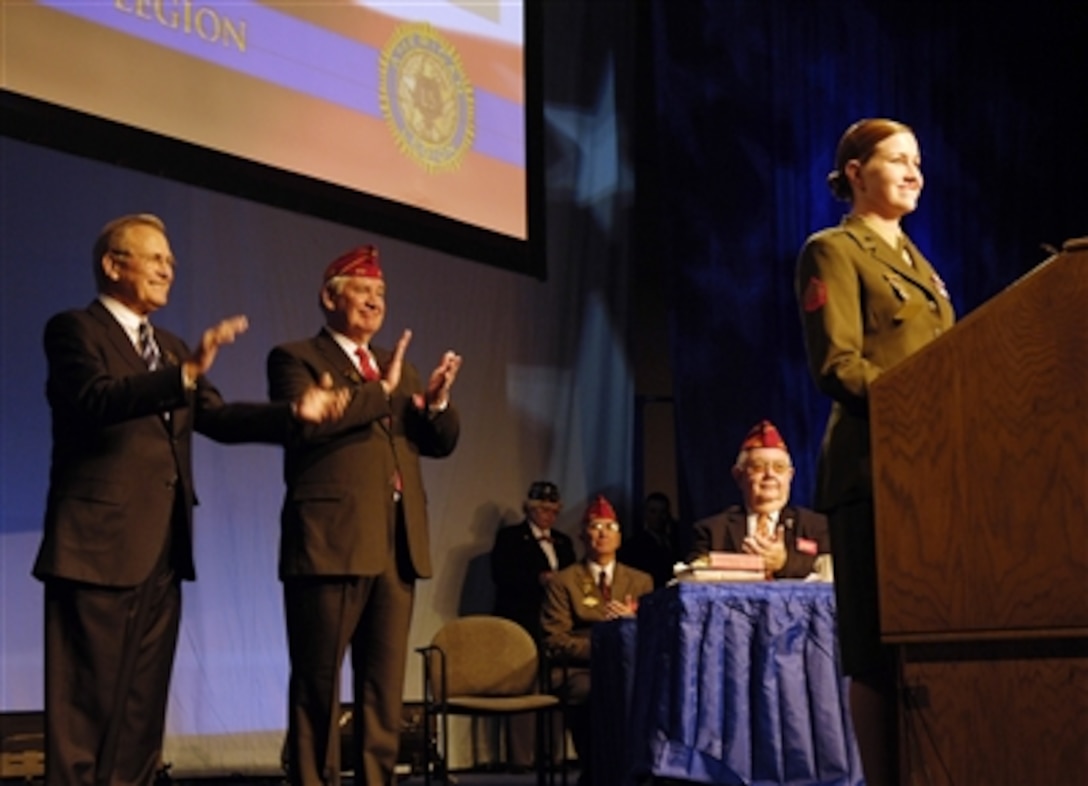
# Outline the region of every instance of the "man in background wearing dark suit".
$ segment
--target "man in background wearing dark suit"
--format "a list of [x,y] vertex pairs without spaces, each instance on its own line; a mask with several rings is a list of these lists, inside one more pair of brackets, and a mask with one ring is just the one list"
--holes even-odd
[[283,404],[226,404],[205,377],[220,348],[246,329],[245,317],[232,317],[207,330],[193,353],[179,338],[148,323],[148,316],[167,304],[176,265],[161,219],[146,213],[119,217],[104,227],[92,248],[98,298],[85,309],[62,312],[49,320],[43,337],[48,364],[47,396],[51,409],[53,446],[43,541],[32,572],[45,584],[45,647],[46,783],[50,786],[134,786],[152,783],[160,764],[167,701],[181,610],[180,580],[193,580],[192,513],[195,498],[191,457],[193,430],[222,442],[285,442],[296,418],[317,422],[336,417],[348,402],[346,396],[312,386]]
[[406,329],[391,352],[370,343],[383,324],[386,309],[385,283],[376,247],[364,246],[345,253],[326,267],[319,298],[327,324],[316,336],[276,347],[267,359],[271,399],[290,400],[328,374],[354,393],[342,420],[303,429],[285,451],[286,493],[282,510],[279,572],[283,585],[290,667],[287,755],[292,786],[337,785],[340,780],[340,668],[350,646],[353,677],[354,783],[375,786],[393,785],[402,720],[402,697],[415,580],[432,576],[426,503],[419,456],[442,458],[453,452],[459,435],[459,418],[450,401],[450,390],[461,364],[461,357],[448,350],[426,381],[403,359],[412,334]]
[[553,528],[562,505],[559,488],[549,481],[535,481],[529,488],[523,507],[525,518],[520,524],[502,527],[498,530],[490,557],[492,576],[496,591],[494,614],[520,623],[538,642],[540,638],[540,609],[547,584],[558,571],[574,563],[576,558],[572,538]]
[[[523,504],[524,520],[516,525],[499,527],[490,556],[491,573],[496,590],[494,614],[515,621],[529,632],[539,644],[541,635],[540,613],[546,586],[558,571],[574,563],[576,558],[572,538],[553,528],[563,504],[557,484],[547,481],[536,481],[531,484]],[[530,714],[510,718],[507,724],[509,762],[516,770],[532,765],[536,718]],[[562,726],[560,722],[556,736],[561,736]]]
[[[744,506],[731,506],[720,514],[695,522],[694,543],[689,562],[704,557],[711,551],[757,554],[763,558],[767,578],[805,578],[816,569],[818,556],[829,563],[830,541],[826,516],[813,511],[788,505],[794,469],[785,443],[777,429],[770,421],[765,420],[753,426],[743,442],[731,473],[743,496]],[[827,571],[821,570],[826,579]]]

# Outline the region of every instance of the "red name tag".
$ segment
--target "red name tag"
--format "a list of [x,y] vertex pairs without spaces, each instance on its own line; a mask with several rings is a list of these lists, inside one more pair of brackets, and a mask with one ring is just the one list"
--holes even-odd
[[796,547],[797,551],[810,555],[816,555],[818,551],[817,544],[814,540],[798,537],[796,540]]

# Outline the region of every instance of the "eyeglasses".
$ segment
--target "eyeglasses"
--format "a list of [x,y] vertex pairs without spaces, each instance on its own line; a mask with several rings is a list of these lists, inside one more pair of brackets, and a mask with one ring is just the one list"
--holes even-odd
[[598,533],[607,531],[610,532],[620,532],[620,523],[613,521],[598,521],[587,525],[586,528],[589,531]]
[[165,264],[172,268],[176,266],[176,260],[172,255],[152,254],[143,254],[124,249],[109,249],[108,254],[115,257],[127,259],[134,259],[145,263],[156,264]]
[[759,476],[763,475],[769,471],[773,474],[778,475],[782,475],[789,471],[792,467],[791,462],[784,460],[769,461],[753,460],[745,463],[743,469],[748,475],[755,476]]

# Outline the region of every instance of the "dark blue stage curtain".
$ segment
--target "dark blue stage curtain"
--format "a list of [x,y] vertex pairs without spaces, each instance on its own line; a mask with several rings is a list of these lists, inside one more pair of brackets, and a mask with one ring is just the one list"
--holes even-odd
[[1088,69],[1084,46],[1088,15],[1074,3],[1025,3],[1004,7],[974,2],[941,4],[847,0],[784,2],[652,0],[649,20],[655,94],[653,149],[652,196],[639,183],[643,209],[658,216],[656,242],[672,273],[672,344],[682,507],[695,518],[719,509],[733,489],[727,473],[748,426],[766,416],[778,424],[799,465],[793,496],[801,504],[812,500],[815,464],[828,406],[808,376],[791,281],[796,255],[807,234],[840,220],[847,207],[832,200],[824,183],[838,138],[850,121],[866,116],[890,116],[912,125],[920,139],[926,183],[919,209],[904,223],[908,232],[943,275],[961,318],[1049,255],[1041,247],[1088,233],[1088,150],[1080,78]]

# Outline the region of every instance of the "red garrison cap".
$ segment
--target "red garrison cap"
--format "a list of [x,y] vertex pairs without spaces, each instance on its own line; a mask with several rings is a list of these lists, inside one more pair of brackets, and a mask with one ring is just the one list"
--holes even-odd
[[585,522],[590,522],[596,520],[618,521],[614,509],[607,499],[602,495],[598,495],[596,499],[588,506],[585,516]]
[[740,449],[744,451],[756,448],[779,448],[783,450],[789,450],[776,427],[768,420],[762,420],[751,429],[745,438]]
[[323,281],[327,282],[334,277],[342,276],[383,278],[382,272],[379,262],[379,253],[377,247],[373,245],[364,245],[351,250],[342,255],[329,264],[324,273]]

